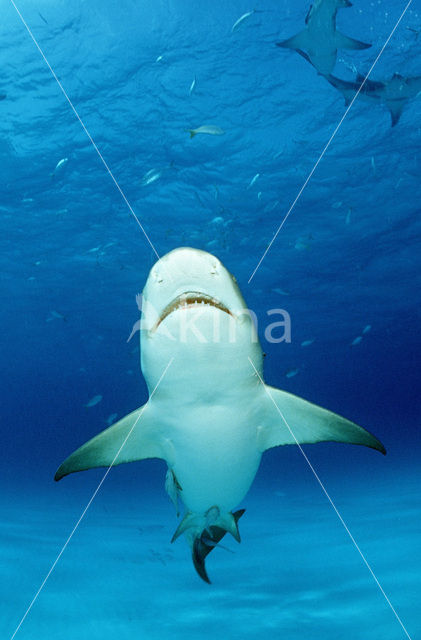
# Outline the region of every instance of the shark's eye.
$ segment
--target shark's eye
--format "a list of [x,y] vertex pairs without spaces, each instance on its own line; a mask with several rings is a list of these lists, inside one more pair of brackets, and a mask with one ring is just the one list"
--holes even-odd
[[218,265],[217,263],[212,263],[210,272],[212,275],[217,275],[218,273]]
[[155,281],[159,283],[163,282],[163,279],[161,275],[158,271],[155,271],[154,273],[154,277]]

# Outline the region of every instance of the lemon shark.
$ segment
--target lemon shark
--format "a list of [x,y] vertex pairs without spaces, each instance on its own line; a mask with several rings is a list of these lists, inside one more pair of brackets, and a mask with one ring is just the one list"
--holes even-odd
[[315,0],[309,10],[305,20],[306,28],[291,38],[277,43],[279,47],[295,49],[298,53],[305,52],[314,66],[320,74],[327,75],[332,72],[336,63],[337,49],[348,49],[359,50],[369,48],[371,45],[349,37],[339,32],[336,28],[336,15],[338,9],[353,6],[349,0]]
[[160,259],[151,269],[143,293],[141,333],[141,366],[149,392],[148,402],[90,440],[69,456],[56,471],[55,480],[77,471],[152,458],[164,459],[168,467],[165,486],[178,511],[178,502],[184,503],[184,514],[173,536],[173,541],[183,533],[190,546],[194,565],[200,577],[209,582],[204,560],[228,532],[239,542],[238,521],[245,510],[233,511],[246,495],[255,477],[264,451],[282,445],[334,441],[368,446],[385,453],[384,445],[369,432],[346,419],[291,394],[263,383],[263,354],[253,321],[235,279],[216,257],[204,251],[183,247],[172,251]]
[[361,86],[365,78],[361,74],[357,74],[355,81],[346,81],[331,75],[325,76],[326,80],[334,87],[343,94],[345,101],[345,105],[349,105],[356,94],[359,90],[362,98],[377,102],[385,105],[388,109],[391,115],[391,120],[392,126],[396,125],[407,102],[418,95],[421,91],[421,76],[405,77],[396,72],[390,79],[383,81],[374,81],[367,78],[361,88]]

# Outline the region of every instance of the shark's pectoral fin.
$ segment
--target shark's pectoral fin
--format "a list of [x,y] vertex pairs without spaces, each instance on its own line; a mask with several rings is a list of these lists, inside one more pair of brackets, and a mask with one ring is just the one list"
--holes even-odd
[[349,37],[343,34],[336,30],[335,36],[337,48],[346,49],[361,50],[366,49],[371,47],[372,45],[363,42]]
[[154,418],[153,412],[149,403],[129,414],[119,421],[87,442],[70,455],[60,466],[55,475],[56,481],[71,473],[98,467],[106,467],[148,458],[162,458],[172,465],[172,446],[170,441],[161,435],[159,425]]
[[296,50],[306,50],[308,47],[308,32],[306,28],[304,30],[295,35],[290,38],[283,41],[277,42],[276,45],[282,48],[288,48]]
[[362,445],[376,449],[385,454],[385,448],[377,438],[363,428],[348,420],[336,414],[293,395],[266,385],[266,396],[262,413],[261,424],[258,433],[258,445],[261,451],[280,445],[312,443],[331,441]]

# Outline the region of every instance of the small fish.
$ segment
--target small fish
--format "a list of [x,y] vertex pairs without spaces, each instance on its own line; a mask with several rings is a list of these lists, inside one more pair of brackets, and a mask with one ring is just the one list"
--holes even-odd
[[345,222],[348,226],[349,225],[351,221],[351,216],[352,210],[353,209],[349,208],[346,217]]
[[190,86],[189,93],[190,96],[193,92],[195,88],[196,84],[196,76],[194,76],[194,78]]
[[352,341],[351,346],[354,346],[360,344],[363,338],[361,337],[363,336],[358,336]]
[[106,421],[107,425],[109,426],[114,423],[118,415],[117,413],[113,413],[109,415]]
[[373,173],[374,176],[376,176],[376,168],[374,156],[372,156],[371,159],[371,166]]
[[333,203],[332,206],[333,209],[337,209],[341,207],[342,206],[342,202],[340,201]]
[[163,60],[163,55],[159,55],[156,59],[155,63],[156,62],[159,62]]
[[211,222],[211,223],[218,224],[222,224],[224,222],[224,218],[218,216],[214,218],[213,218]]
[[309,346],[314,343],[314,339],[309,339],[311,340],[306,340],[301,343],[301,347],[305,347]]
[[57,163],[57,164],[54,170],[56,172],[62,168],[67,164],[68,160],[68,158],[66,157],[62,159]]
[[247,188],[248,189],[250,189],[255,183],[259,177],[260,175],[260,173],[257,173],[251,180]]
[[253,10],[243,14],[241,17],[236,20],[231,29],[231,33],[232,33],[237,29],[238,29],[241,24],[248,18],[256,12],[257,11]]
[[52,310],[50,313],[54,318],[66,320],[65,316],[59,312]]
[[363,335],[368,333],[371,329],[372,328],[370,324],[369,324],[365,326],[362,332],[363,334]]
[[140,320],[136,321],[132,328],[131,334],[130,334],[128,339],[127,340],[127,344],[135,334],[138,330],[139,332],[141,328],[141,320],[139,319]]
[[52,310],[51,312],[50,310],[50,315],[51,316],[47,317],[46,322],[50,322],[54,320],[55,319],[60,319],[66,322],[67,320],[67,318],[62,314],[54,310]]
[[267,213],[271,211],[277,207],[280,204],[278,199],[277,201],[268,203],[265,207],[264,210],[265,213]]
[[160,171],[156,169],[152,169],[147,172],[144,175],[141,180],[141,186],[145,186],[151,184],[159,179],[162,175],[162,171]]
[[55,178],[58,174],[62,172],[68,162],[68,158],[66,157],[60,160],[56,165],[54,171],[50,174],[51,178]]
[[293,247],[297,250],[307,250],[310,248],[311,244],[314,239],[312,235],[313,234],[307,234],[309,235],[299,237],[296,241]]
[[285,377],[290,378],[294,377],[295,376],[299,373],[299,368],[290,368],[292,369],[288,369],[285,373]]
[[289,292],[280,288],[274,288],[271,290],[280,295],[289,296],[290,294]]
[[222,135],[226,132],[225,131],[219,127],[214,125],[203,125],[195,129],[187,129],[190,134],[190,138],[192,138],[198,134],[218,135]]
[[139,310],[140,311],[142,311],[143,299],[143,297],[141,293],[137,293],[139,294],[136,294],[136,303]]
[[91,398],[85,406],[86,408],[90,408],[96,405],[101,402],[102,398],[103,398],[102,395],[95,395],[95,396]]

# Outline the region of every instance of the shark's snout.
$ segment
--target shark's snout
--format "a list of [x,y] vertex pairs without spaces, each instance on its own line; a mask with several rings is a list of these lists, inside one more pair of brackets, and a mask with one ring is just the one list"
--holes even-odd
[[154,266],[151,271],[151,275],[156,284],[171,284],[178,283],[182,278],[191,279],[200,279],[219,276],[224,268],[219,260],[214,256],[204,251],[187,247],[182,247],[174,250],[162,257]]
[[216,257],[204,251],[187,247],[182,247],[174,250],[162,257],[152,268],[143,293],[143,298],[151,312],[144,314],[145,324],[153,334],[166,318],[176,312],[197,311],[216,311],[224,313],[236,319],[245,305],[235,279]]

